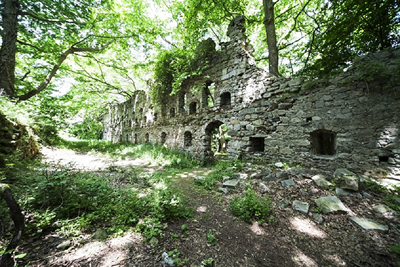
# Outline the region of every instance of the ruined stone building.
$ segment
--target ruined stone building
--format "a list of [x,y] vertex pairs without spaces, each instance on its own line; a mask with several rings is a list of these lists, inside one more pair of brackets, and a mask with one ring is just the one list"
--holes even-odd
[[[104,117],[104,139],[116,142],[120,141],[136,143],[150,142],[180,149],[200,158],[213,155],[212,146],[213,135],[220,125],[227,125],[229,138],[227,149],[229,157],[263,158],[267,161],[279,161],[305,166],[362,168],[366,169],[381,165],[387,166],[393,175],[400,175],[400,78],[385,74],[378,74],[376,79],[371,79],[367,72],[362,72],[355,66],[337,77],[322,81],[308,82],[301,78],[288,79],[276,77],[257,67],[252,54],[252,48],[246,39],[243,21],[234,20],[228,28],[229,41],[221,44],[221,50],[213,52],[209,65],[201,77],[191,78],[185,82],[180,92],[172,96],[162,105],[153,104],[147,92],[139,91],[128,101],[113,107]],[[358,67],[377,61],[384,71],[399,69],[400,51],[393,49],[363,57],[358,60]]]

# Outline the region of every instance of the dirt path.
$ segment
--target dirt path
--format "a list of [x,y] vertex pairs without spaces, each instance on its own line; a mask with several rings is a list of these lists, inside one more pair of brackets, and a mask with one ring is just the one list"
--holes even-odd
[[[233,197],[242,193],[246,188],[242,185],[226,194],[199,188],[194,184],[194,177],[205,174],[208,170],[201,169],[178,174],[172,178],[175,186],[183,191],[189,199],[189,205],[195,209],[193,218],[186,220],[182,219],[169,224],[162,237],[157,239],[153,244],[146,242],[136,233],[127,233],[121,237],[102,242],[94,240],[88,235],[73,239],[68,239],[54,234],[28,239],[18,251],[28,253],[30,262],[23,262],[29,266],[161,266],[163,252],[169,253],[177,262],[176,266],[200,266],[206,260],[214,261],[214,266],[385,266],[395,266],[400,259],[389,247],[395,244],[400,245],[400,225],[398,217],[374,213],[370,208],[374,205],[382,203],[382,198],[361,198],[355,194],[343,198],[344,203],[351,209],[353,214],[374,219],[389,226],[389,230],[385,232],[361,230],[348,221],[349,214],[323,215],[323,222],[317,224],[313,219],[313,205],[307,215],[294,210],[291,205],[293,200],[300,200],[312,203],[315,198],[331,194],[331,192],[317,188],[309,179],[296,179],[295,186],[283,188],[279,181],[264,182],[269,188],[268,195],[273,199],[275,222],[271,224],[247,224],[234,218],[230,213],[229,204]],[[111,160],[85,154],[85,162],[101,162],[101,167],[116,163]],[[69,155],[58,151],[54,151],[47,156],[57,160],[69,160],[60,155]],[[261,180],[254,179],[247,181],[257,189]],[[67,249],[58,249],[57,246],[66,241],[71,242]],[[76,164],[82,164],[83,160],[75,155],[69,159],[74,159]],[[128,159],[122,164],[136,164],[141,165],[138,161]]]

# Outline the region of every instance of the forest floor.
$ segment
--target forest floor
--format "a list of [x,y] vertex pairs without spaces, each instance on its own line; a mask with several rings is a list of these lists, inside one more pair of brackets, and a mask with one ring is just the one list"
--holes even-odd
[[[340,197],[343,202],[351,211],[346,214],[323,214],[323,221],[315,222],[313,215],[316,213],[314,199],[322,196],[333,195],[334,192],[319,189],[311,179],[295,179],[295,186],[283,187],[279,181],[248,180],[256,189],[261,181],[270,188],[267,194],[272,198],[274,222],[260,225],[256,222],[248,224],[234,217],[230,211],[230,201],[245,191],[245,186],[240,183],[238,187],[227,194],[220,192],[206,190],[195,185],[194,177],[206,174],[209,170],[204,168],[177,174],[173,178],[173,185],[182,190],[189,199],[189,205],[195,209],[193,218],[174,221],[169,223],[162,236],[149,242],[144,240],[138,233],[128,232],[118,237],[100,241],[93,238],[93,233],[72,238],[63,237],[55,233],[48,233],[27,238],[18,249],[18,253],[27,253],[27,257],[18,263],[23,266],[163,266],[162,255],[165,251],[176,261],[175,266],[204,266],[207,261],[215,263],[206,266],[359,266],[396,266],[396,262],[400,261],[400,257],[390,249],[390,245],[400,245],[400,218],[392,213],[382,213],[374,211],[371,207],[383,203],[383,199],[377,195],[367,198],[356,194]],[[149,165],[144,161],[132,159],[116,160],[86,153],[77,153],[69,150],[53,149],[43,149],[43,153],[47,161],[67,164],[72,162],[78,168],[93,170],[111,165],[128,166],[133,165],[149,171],[161,171],[159,167]],[[388,226],[389,231],[362,230],[349,221],[349,217],[354,215],[369,218]],[[303,214],[293,209],[291,204],[295,199],[311,203],[310,213]],[[70,245],[62,249],[56,247],[66,241],[70,241]],[[261,195],[261,190],[256,192]]]

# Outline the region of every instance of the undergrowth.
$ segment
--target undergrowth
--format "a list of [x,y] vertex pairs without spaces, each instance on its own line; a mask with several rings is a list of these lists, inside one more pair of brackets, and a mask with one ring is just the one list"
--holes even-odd
[[248,223],[252,223],[252,220],[255,219],[259,221],[261,225],[262,224],[267,221],[271,223],[275,219],[272,215],[272,203],[271,199],[267,196],[261,198],[257,196],[252,188],[248,188],[245,193],[245,196],[241,197],[236,197],[231,201],[230,206],[231,211],[233,215],[239,218]]
[[204,177],[195,180],[196,185],[208,190],[214,190],[216,185],[218,182],[222,182],[224,177],[230,177],[239,170],[243,168],[242,163],[236,160],[232,160],[230,161],[223,161],[217,162],[215,166],[213,166],[213,169],[209,174]]
[[[173,150],[148,144],[142,145],[115,144],[106,142],[92,141],[69,142],[63,141],[63,147],[70,148],[81,151],[95,151],[99,153],[107,153],[115,157],[123,155],[145,159],[165,166],[165,171],[150,174],[133,167],[124,168],[112,166],[105,171],[83,171],[75,169],[74,166],[64,166],[57,163],[45,164],[35,161],[28,163],[18,163],[17,159],[7,158],[5,168],[0,169],[1,182],[12,185],[12,189],[14,196],[27,216],[27,235],[35,235],[44,232],[56,231],[65,236],[77,236],[85,232],[91,232],[95,229],[102,228],[109,234],[118,234],[130,229],[139,231],[148,239],[158,235],[163,231],[166,222],[179,218],[187,218],[192,216],[193,210],[187,207],[187,202],[182,192],[170,186],[170,176],[177,170],[196,167],[198,163],[191,157]],[[1,202],[0,207],[0,219],[4,222],[11,222],[7,206]],[[2,233],[11,232],[12,228],[0,229]]]

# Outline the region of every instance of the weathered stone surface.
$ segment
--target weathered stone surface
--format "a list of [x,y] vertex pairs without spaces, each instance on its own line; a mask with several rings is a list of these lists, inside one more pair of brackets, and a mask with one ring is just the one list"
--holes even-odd
[[351,192],[340,188],[335,188],[335,191],[336,195],[341,196],[347,196],[351,194]]
[[270,188],[263,183],[260,182],[259,184],[260,190],[262,193],[266,193],[270,191]]
[[309,204],[307,202],[297,201],[299,200],[294,200],[292,204],[293,209],[298,211],[304,214],[307,214],[309,209]]
[[346,213],[350,211],[340,200],[340,199],[335,196],[326,196],[328,197],[323,197],[316,199],[315,200],[316,205],[320,208],[323,213],[336,213],[334,212]]
[[[331,173],[336,169],[345,167],[352,170],[357,168],[370,169],[379,165],[390,167],[389,172],[394,175],[400,176],[400,143],[398,139],[398,127],[400,120],[398,109],[400,99],[396,87],[400,82],[400,75],[394,75],[390,85],[385,81],[374,81],[370,84],[371,88],[385,88],[385,94],[367,94],[366,83],[361,81],[357,71],[350,71],[325,81],[307,82],[300,79],[291,79],[275,77],[256,66],[251,47],[246,38],[244,26],[237,21],[230,26],[229,36],[230,40],[222,43],[219,51],[212,49],[204,55],[204,62],[209,61],[202,75],[183,82],[178,94],[165,96],[161,104],[152,102],[147,90],[136,90],[129,100],[110,108],[108,113],[103,117],[104,127],[103,139],[116,142],[149,143],[160,144],[187,152],[200,159],[213,160],[215,152],[210,149],[213,132],[223,123],[227,126],[231,137],[227,149],[229,158],[244,158],[261,160],[265,162],[287,162],[309,167],[318,167]],[[387,50],[391,56],[377,61],[384,66],[386,71],[395,73],[400,54]],[[368,63],[374,63],[384,51],[363,57],[363,63],[352,65],[353,70]],[[343,189],[357,191],[356,180],[338,186]],[[212,92],[213,106],[208,106],[208,101],[211,97],[207,90],[197,90],[205,86]],[[295,94],[300,88],[304,89],[305,94]]]
[[388,231],[388,227],[385,225],[378,223],[375,221],[371,219],[358,217],[349,217],[349,220],[357,226],[364,230],[369,230]]
[[354,191],[358,191],[359,189],[359,177],[354,173],[346,169],[342,168],[335,170],[334,176],[336,179],[340,188]]
[[323,189],[327,189],[333,184],[329,182],[325,177],[326,176],[320,175],[316,175],[311,178],[311,179],[315,182],[317,186]]
[[62,250],[64,250],[70,247],[71,243],[71,242],[72,241],[68,240],[63,242],[57,246],[57,249]]
[[166,252],[163,252],[161,256],[162,259],[161,264],[164,267],[174,267],[175,265],[175,264],[172,258],[170,257],[169,256]]
[[293,186],[295,186],[295,183],[293,179],[287,179],[289,180],[285,180],[281,181],[281,185],[284,187]]
[[230,188],[234,188],[232,189],[236,188],[237,184],[238,186],[239,180],[233,179],[232,180],[228,180],[223,183],[223,187]]

